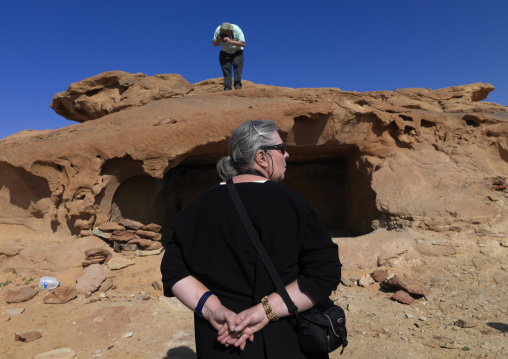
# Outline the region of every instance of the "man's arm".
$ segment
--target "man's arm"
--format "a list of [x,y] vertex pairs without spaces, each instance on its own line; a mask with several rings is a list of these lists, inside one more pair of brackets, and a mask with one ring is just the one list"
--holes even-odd
[[212,40],[213,42],[214,47],[215,47],[219,46],[222,41],[222,39],[219,35],[216,39]]
[[243,47],[245,46],[245,42],[236,41],[232,40],[228,37],[226,37],[225,40],[225,42],[229,43],[238,47]]

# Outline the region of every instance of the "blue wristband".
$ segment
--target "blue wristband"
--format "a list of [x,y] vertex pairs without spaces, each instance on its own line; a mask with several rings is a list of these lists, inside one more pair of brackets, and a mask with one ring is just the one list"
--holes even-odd
[[203,307],[209,296],[213,295],[214,294],[210,291],[208,291],[204,293],[200,299],[195,309],[196,314],[200,317],[204,316],[203,315],[202,312]]

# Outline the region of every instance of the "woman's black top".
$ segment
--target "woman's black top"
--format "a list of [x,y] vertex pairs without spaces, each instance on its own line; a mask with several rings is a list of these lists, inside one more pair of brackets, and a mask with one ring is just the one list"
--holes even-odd
[[[171,289],[174,284],[187,276],[192,275],[199,280],[213,292],[228,309],[239,312],[259,303],[264,296],[277,290],[242,223],[226,186],[218,184],[203,194],[176,217],[173,224],[174,235],[168,243],[161,265],[162,278],[165,296],[173,296]],[[301,290],[309,295],[320,304],[324,304],[340,282],[341,268],[337,246],[331,239],[326,229],[316,214],[304,199],[284,186],[268,181],[264,183],[240,183],[235,185],[247,212],[284,284],[288,284],[297,279]],[[243,352],[224,346],[216,341],[217,332],[206,320],[195,315],[196,346],[198,358],[224,358],[228,357],[255,358],[327,358],[326,354],[304,354],[299,349],[292,317],[281,318],[276,322],[271,322],[255,335],[254,343],[249,342]]]

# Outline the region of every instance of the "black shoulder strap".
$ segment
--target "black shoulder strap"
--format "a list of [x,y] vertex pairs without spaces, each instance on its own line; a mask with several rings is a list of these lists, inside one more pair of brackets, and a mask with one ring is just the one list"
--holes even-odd
[[265,249],[245,209],[231,178],[227,180],[227,185],[231,196],[243,223],[256,249],[276,286],[278,292],[283,299],[290,313],[297,315],[298,309],[290,297]]

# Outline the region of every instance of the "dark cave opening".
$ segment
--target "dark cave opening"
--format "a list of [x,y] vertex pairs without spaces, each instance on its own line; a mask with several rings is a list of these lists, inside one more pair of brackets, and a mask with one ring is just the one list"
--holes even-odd
[[[372,232],[371,222],[380,216],[375,206],[375,194],[370,186],[370,181],[365,170],[360,167],[358,158],[353,155],[344,155],[319,158],[297,158],[289,161],[285,179],[281,183],[304,197],[318,214],[333,237],[358,236]],[[146,224],[155,223],[162,225],[163,243],[171,234],[171,224],[174,217],[202,193],[220,181],[214,165],[220,156],[189,156],[176,167],[169,170],[161,181],[146,175],[136,175],[122,182],[116,191],[112,202],[111,221],[117,221],[123,218],[129,218]]]

